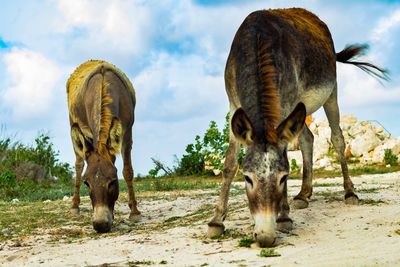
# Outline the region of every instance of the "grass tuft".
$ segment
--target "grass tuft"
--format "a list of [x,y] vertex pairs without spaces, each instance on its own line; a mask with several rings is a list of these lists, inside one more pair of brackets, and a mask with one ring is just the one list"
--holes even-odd
[[251,247],[251,243],[252,244],[256,241],[251,237],[243,237],[245,238],[241,238],[238,243],[238,247],[247,247],[247,248]]
[[275,250],[276,249],[270,248],[264,248],[262,249],[261,250],[259,255],[258,253],[258,256],[263,257],[277,257],[282,255]]

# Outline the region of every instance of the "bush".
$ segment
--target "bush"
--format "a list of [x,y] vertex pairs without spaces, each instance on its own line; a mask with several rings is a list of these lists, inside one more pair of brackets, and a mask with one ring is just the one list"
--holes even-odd
[[203,147],[202,143],[200,141],[200,136],[197,135],[195,138],[195,144],[188,144],[185,150],[186,153],[182,156],[182,159],[178,161],[178,165],[175,169],[175,173],[178,175],[182,175],[184,176],[198,174],[202,173],[204,169],[205,161],[202,149]]
[[[227,114],[225,118],[225,123],[224,128],[220,131],[216,122],[212,120],[202,139],[199,135],[195,135],[195,143],[186,145],[185,153],[183,154],[181,159],[176,158],[176,164],[174,168],[174,175],[185,176],[203,174],[209,172],[212,170],[222,170],[224,165],[223,161],[229,144],[230,131],[229,126],[229,114]],[[149,176],[156,177],[161,169],[156,166],[153,169],[149,171]],[[238,160],[240,165],[241,165],[244,155],[244,150],[241,149]]]
[[392,166],[396,166],[398,163],[398,157],[395,155],[393,153],[391,149],[385,149],[384,154],[384,160],[385,164],[388,164]]
[[0,140],[0,184],[5,187],[13,187],[16,183],[16,171],[18,167],[29,162],[36,164],[44,168],[45,176],[47,178],[55,176],[60,181],[66,183],[71,181],[72,175],[72,171],[70,165],[67,163],[60,162],[58,158],[59,152],[55,150],[48,134],[40,133],[35,140],[35,144],[32,146],[28,146],[18,142],[12,142],[11,138],[4,138]]
[[299,166],[298,166],[296,161],[295,159],[291,159],[290,168],[292,172],[295,172],[299,170]]
[[16,185],[16,177],[14,173],[9,171],[5,171],[0,173],[0,187],[12,187]]

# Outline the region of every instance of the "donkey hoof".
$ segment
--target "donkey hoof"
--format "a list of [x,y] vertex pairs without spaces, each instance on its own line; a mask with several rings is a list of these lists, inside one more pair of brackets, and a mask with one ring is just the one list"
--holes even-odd
[[207,236],[210,238],[217,238],[223,235],[225,227],[224,226],[222,223],[209,223],[208,225]]
[[140,221],[142,217],[140,213],[130,213],[129,218],[130,221],[133,222],[138,222]]
[[293,221],[289,218],[284,218],[282,219],[278,219],[277,222],[277,230],[284,233],[289,233],[293,228]]
[[293,207],[296,209],[303,209],[307,208],[309,204],[307,200],[299,199],[300,198],[295,198],[293,201]]
[[79,215],[80,213],[80,209],[78,208],[71,208],[70,211],[72,214]]
[[355,193],[351,192],[345,195],[345,204],[350,205],[358,205],[359,203],[359,199],[357,195]]

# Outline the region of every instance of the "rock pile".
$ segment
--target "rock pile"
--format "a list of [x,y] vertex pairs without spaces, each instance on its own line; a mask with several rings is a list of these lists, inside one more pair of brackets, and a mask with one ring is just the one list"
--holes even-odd
[[[368,121],[359,121],[354,116],[348,115],[343,115],[340,124],[343,133],[346,145],[346,157],[350,158],[354,161],[358,161],[362,164],[384,163],[384,157],[385,149],[391,149],[393,154],[400,158],[400,137],[394,137],[387,133],[383,127],[372,122]],[[311,121],[309,127],[314,135],[314,152],[313,156],[314,164],[314,168],[324,168],[328,170],[338,168],[336,153],[331,142],[331,132],[327,119],[316,119]],[[301,167],[302,163],[301,151],[297,150],[298,145],[294,144],[291,148],[288,154],[290,160],[295,159],[297,164]]]

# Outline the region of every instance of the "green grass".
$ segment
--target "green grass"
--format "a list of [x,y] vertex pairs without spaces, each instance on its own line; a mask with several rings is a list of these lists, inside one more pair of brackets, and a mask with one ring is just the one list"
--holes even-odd
[[[73,196],[74,183],[49,183],[49,182],[38,184],[26,182],[12,187],[0,187],[0,201],[10,201],[15,198],[21,201],[33,201],[54,200],[61,199],[65,196]],[[147,178],[135,179],[134,184],[134,192],[146,192],[183,190],[204,189],[214,189],[219,188],[220,185],[215,178],[189,177],[183,178]],[[127,187],[124,180],[119,180],[119,184],[120,192],[127,192]],[[81,196],[88,196],[88,190],[85,185],[81,184]]]
[[144,265],[152,265],[155,263],[152,261],[144,261],[146,260],[141,261],[137,260],[138,261],[128,261],[128,266],[133,267],[133,266]]
[[320,196],[324,197],[325,200],[331,202],[338,201],[342,201],[344,198],[344,191],[319,191],[314,193],[315,196]]
[[[71,239],[83,237],[83,228],[87,227],[91,227],[91,215],[83,209],[81,216],[74,215],[69,212],[69,202],[59,201],[55,201],[53,202],[46,203],[40,202],[20,202],[12,204],[4,202],[0,202],[0,241],[16,238],[26,235],[35,234],[42,234],[39,229],[46,230],[55,229],[51,233],[53,238],[64,236]],[[71,227],[64,228],[61,226],[73,226]],[[94,233],[94,231],[90,231],[89,235]]]
[[238,247],[247,247],[247,248],[251,247],[251,243],[252,244],[256,241],[251,237],[245,237],[241,238],[238,242]]
[[258,256],[263,257],[275,257],[280,256],[282,255],[275,250],[276,249],[270,248],[263,248],[258,255]]
[[361,203],[363,204],[370,205],[378,205],[386,202],[382,200],[379,200],[381,199],[376,200],[369,198],[363,198],[365,199],[361,199]]
[[378,191],[382,189],[374,187],[372,188],[367,188],[357,189],[356,191],[359,193],[376,193],[380,192]]
[[342,184],[340,183],[321,183],[315,182],[314,184],[313,182],[313,187],[335,187],[342,186]]

